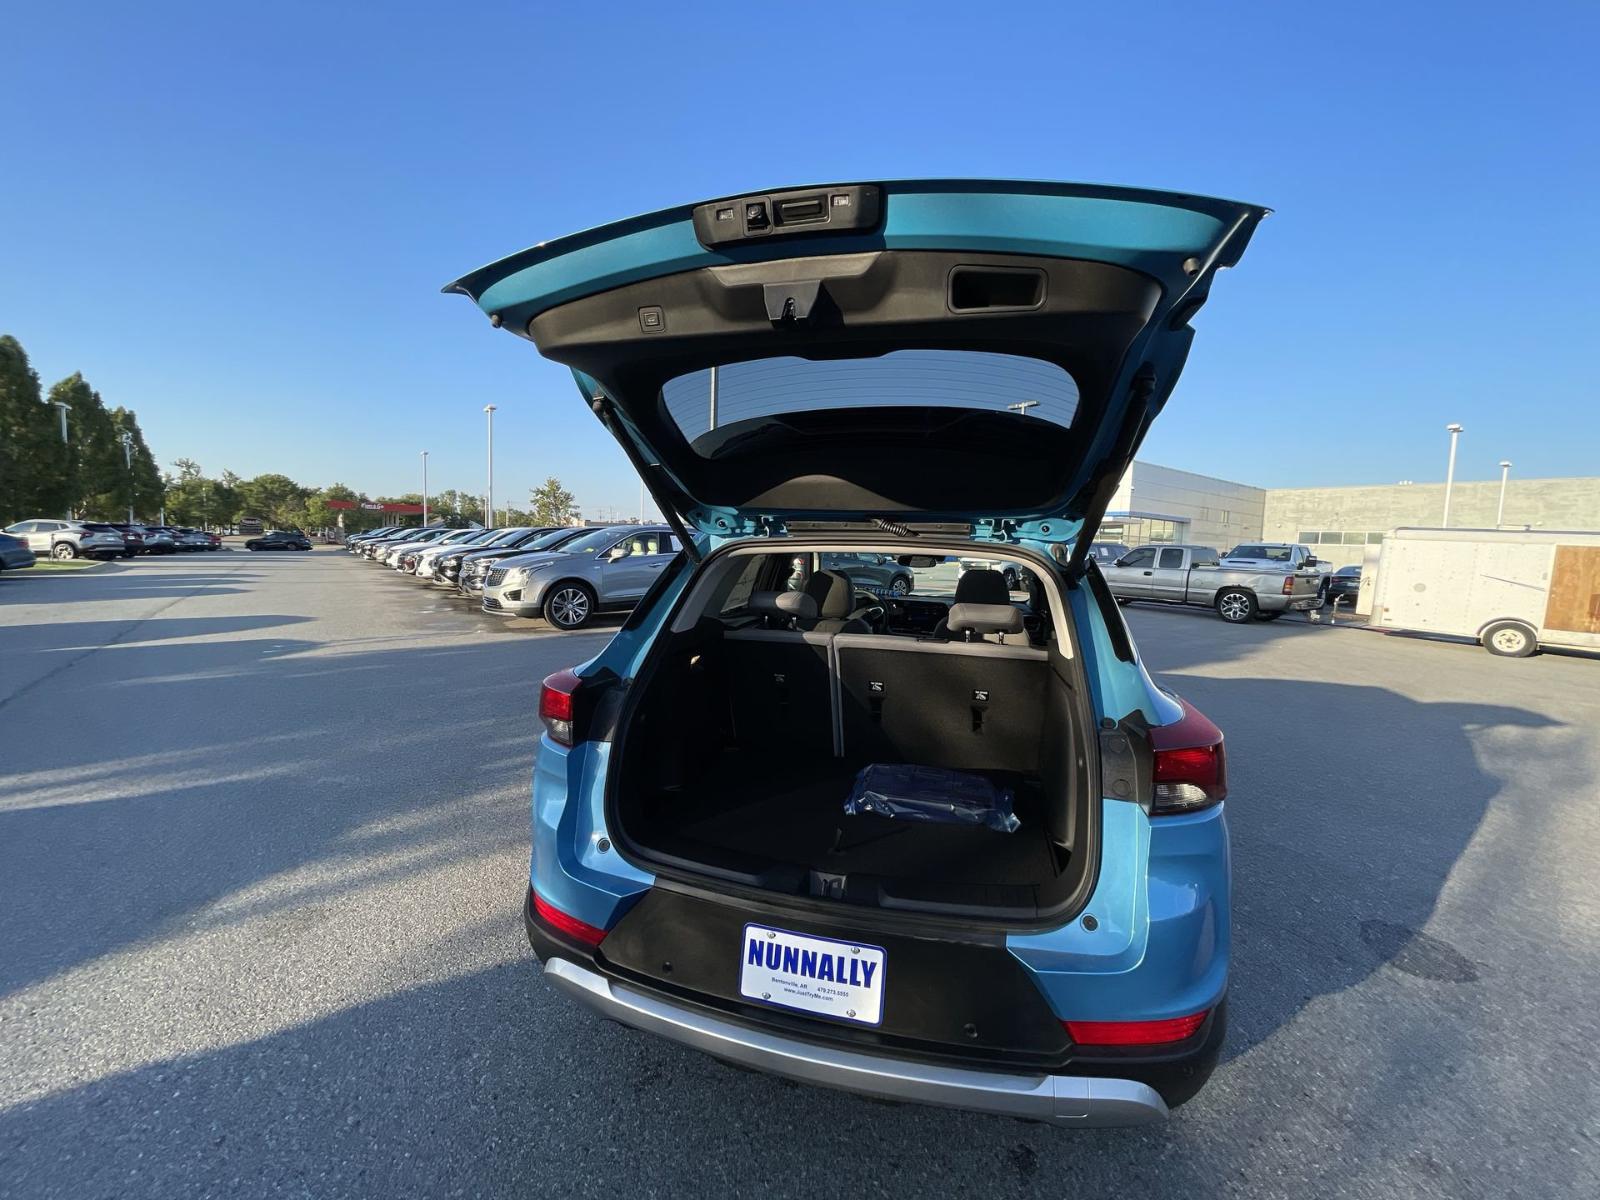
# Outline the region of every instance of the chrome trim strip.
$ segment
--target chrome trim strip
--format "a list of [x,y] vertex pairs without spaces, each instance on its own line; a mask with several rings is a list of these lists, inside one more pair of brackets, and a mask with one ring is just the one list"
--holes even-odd
[[610,1019],[754,1069],[807,1083],[851,1091],[887,1100],[929,1104],[1049,1122],[1067,1127],[1104,1127],[1149,1124],[1165,1120],[1168,1109],[1156,1090],[1133,1080],[1040,1074],[1016,1074],[923,1063],[873,1055],[751,1029],[717,1017],[677,1006],[610,981],[592,970],[554,957],[544,964],[545,976],[554,986]]

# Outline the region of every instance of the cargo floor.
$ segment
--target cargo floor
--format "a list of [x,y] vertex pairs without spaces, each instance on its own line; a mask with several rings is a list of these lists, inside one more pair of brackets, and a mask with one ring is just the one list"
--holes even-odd
[[990,775],[1016,792],[1015,809],[1022,826],[1012,834],[971,826],[845,814],[843,807],[860,764],[834,758],[793,762],[769,753],[731,751],[721,755],[710,770],[682,790],[661,793],[647,806],[649,826],[631,830],[632,837],[660,855],[773,890],[824,895],[888,907],[937,908],[947,904],[1029,912],[1040,904],[1040,890],[1052,891],[1061,871],[1057,851],[1048,841],[1039,813],[1041,798],[1036,782]]

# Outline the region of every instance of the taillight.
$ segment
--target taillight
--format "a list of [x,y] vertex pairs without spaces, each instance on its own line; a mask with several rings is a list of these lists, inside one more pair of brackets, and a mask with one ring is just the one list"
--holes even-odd
[[556,908],[540,897],[534,889],[530,889],[534,911],[541,921],[576,941],[592,947],[599,945],[606,935],[606,930],[590,925]]
[[1291,574],[1285,577],[1282,589],[1282,594],[1286,595],[1292,595],[1295,581],[1295,576]]
[[1209,1010],[1204,1010],[1198,1013],[1176,1018],[1146,1021],[1062,1021],[1073,1043],[1086,1046],[1153,1046],[1183,1041],[1193,1036],[1205,1021]]
[[542,681],[539,705],[539,714],[552,740],[568,747],[574,745],[574,725],[575,695],[583,680],[574,671],[567,669],[548,676]]
[[1212,722],[1186,702],[1179,700],[1185,715],[1176,723],[1151,728],[1150,737],[1153,754],[1153,783],[1152,816],[1198,810],[1220,802],[1226,795],[1226,773],[1223,735]]

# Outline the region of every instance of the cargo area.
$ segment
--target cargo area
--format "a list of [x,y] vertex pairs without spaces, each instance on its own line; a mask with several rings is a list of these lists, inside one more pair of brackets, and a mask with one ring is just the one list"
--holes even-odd
[[[995,571],[968,571],[952,596],[877,601],[836,572],[816,571],[801,592],[754,591],[741,601],[713,598],[716,612],[669,639],[631,706],[612,783],[613,813],[627,846],[654,863],[789,895],[884,908],[1026,920],[1056,912],[1077,893],[1089,867],[1085,763],[1072,668],[1046,614],[1008,596]],[[990,794],[1012,819],[980,812],[880,815],[879,811],[845,811],[859,773],[871,764],[927,767],[902,791],[913,809],[947,781],[975,794]]]

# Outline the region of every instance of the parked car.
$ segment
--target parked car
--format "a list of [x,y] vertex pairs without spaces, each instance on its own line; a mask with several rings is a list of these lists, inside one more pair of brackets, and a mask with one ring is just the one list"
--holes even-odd
[[133,558],[138,553],[138,549],[129,536],[122,528],[112,523],[86,521],[81,523],[85,530],[97,533],[110,533],[115,535],[122,541],[117,557],[125,558]]
[[121,523],[108,523],[109,527],[121,534],[124,542],[124,552],[123,557],[130,558],[146,552],[144,530],[136,525]]
[[0,571],[30,568],[35,565],[35,556],[27,541],[22,537],[0,532]]
[[395,556],[408,550],[432,545],[441,539],[459,531],[442,526],[404,535],[375,544],[369,551],[369,557],[383,565],[390,565]]
[[365,542],[384,537],[397,530],[399,526],[384,526],[376,529],[347,535],[344,539],[344,545],[352,554]]
[[221,542],[219,536],[191,527],[171,527],[176,547],[180,552],[201,552],[220,549]]
[[404,550],[392,558],[389,565],[398,570],[409,573],[414,573],[423,555],[439,552],[452,546],[463,546],[477,543],[494,531],[478,528],[455,529],[427,545]]
[[[455,585],[461,559],[469,553],[510,545],[530,538],[537,533],[536,527],[516,526],[482,531],[475,537],[454,545],[432,548],[419,556],[415,573],[418,578],[451,586]],[[453,570],[445,571],[446,563],[453,564]]]
[[1347,600],[1352,607],[1359,593],[1363,567],[1359,565],[1348,565],[1339,568],[1321,577],[1322,600],[1327,603],[1337,603],[1341,600]]
[[638,526],[613,526],[596,529],[550,552],[511,557],[496,564],[485,577],[481,603],[484,612],[505,616],[542,617],[550,624],[565,631],[584,627],[601,611],[626,611],[636,604],[681,549],[670,527]]
[[856,587],[878,595],[900,597],[909,594],[914,584],[914,577],[910,568],[902,564],[898,558],[875,552],[852,553],[831,553],[822,555],[822,568],[838,572],[848,577]]
[[[582,393],[689,543],[660,566],[622,630],[581,665],[544,680],[524,923],[548,984],[605,1016],[751,1068],[889,1099],[971,1108],[1074,1127],[1156,1121],[1204,1084],[1224,1042],[1231,935],[1223,737],[1213,724],[1146,673],[1100,576],[1066,551],[1093,533],[1148,424],[1173,391],[1218,269],[1237,265],[1263,208],[1150,190],[980,181],[910,181],[768,192],[673,209],[539,244],[450,284],[580,377]],[[1016,531],[1003,553],[1038,577],[1037,596],[1017,603],[992,568],[966,572],[926,637],[889,629],[890,602],[851,618],[851,580],[819,569],[799,592],[784,590],[796,555],[852,551],[928,561],[994,554],[978,528]],[[600,529],[513,578],[503,562],[484,593],[496,612],[551,604],[587,559],[602,571],[616,534]]]
[[158,526],[136,525],[127,528],[139,531],[142,537],[142,553],[146,555],[162,555],[175,553],[177,549],[173,535],[167,529]]
[[61,560],[69,560],[84,557],[107,559],[124,556],[126,544],[120,532],[108,525],[72,520],[34,519],[19,522],[7,527],[4,532],[25,540],[34,554]]
[[250,551],[309,551],[313,548],[308,538],[297,532],[278,530],[272,530],[258,537],[245,541],[245,548]]
[[1131,551],[1131,546],[1118,542],[1093,542],[1090,547],[1090,555],[1100,566],[1109,566]]
[[1214,547],[1155,545],[1136,548],[1102,572],[1114,596],[1121,602],[1143,601],[1211,607],[1222,620],[1232,623],[1275,620],[1287,611],[1306,611],[1321,607],[1320,576],[1309,567],[1298,571],[1220,565]]
[[485,580],[490,571],[501,561],[525,554],[554,551],[592,530],[581,527],[563,527],[532,532],[502,546],[466,552],[456,569],[456,586],[463,595],[473,597],[481,595]]
[[369,559],[375,559],[380,552],[400,543],[439,531],[446,531],[448,527],[441,525],[423,526],[407,526],[394,528],[381,536],[364,539],[358,543],[357,552],[360,556]]

